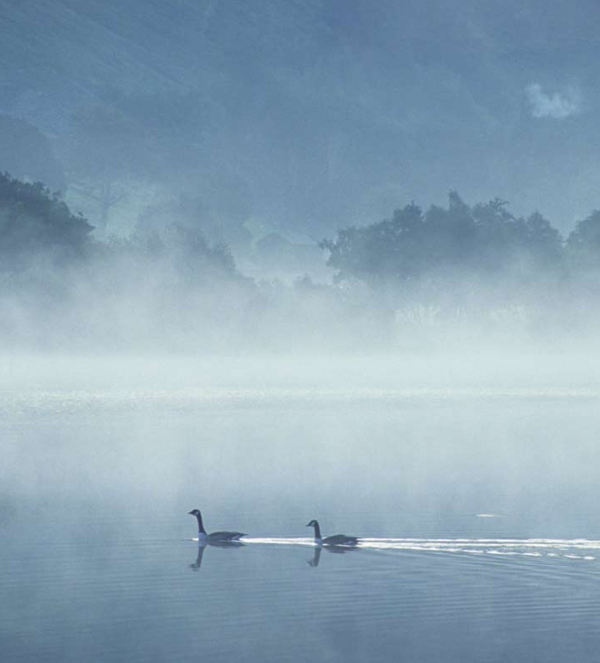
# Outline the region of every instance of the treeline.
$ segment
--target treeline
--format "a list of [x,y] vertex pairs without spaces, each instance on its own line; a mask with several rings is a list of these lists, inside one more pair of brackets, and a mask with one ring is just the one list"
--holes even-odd
[[304,277],[289,285],[279,281],[260,282],[241,274],[226,244],[210,243],[199,228],[176,223],[124,239],[112,238],[100,241],[94,237],[93,229],[84,217],[73,214],[61,199],[39,184],[25,183],[0,173],[0,351],[27,348],[71,351],[87,351],[230,352],[261,349],[286,353],[293,347],[316,351],[329,346],[328,338],[335,338],[338,349],[349,348],[364,318],[350,329],[345,326],[349,311],[357,311],[357,303],[352,296],[340,296],[337,288],[316,284]]
[[600,211],[595,211],[579,222],[566,239],[538,211],[527,217],[516,217],[509,211],[507,202],[497,198],[489,202],[468,206],[456,192],[450,192],[448,208],[433,206],[425,211],[413,203],[395,211],[391,219],[360,228],[352,227],[339,230],[335,238],[321,242],[321,247],[329,252],[328,265],[335,270],[337,283],[360,281],[369,285],[374,292],[393,293],[399,302],[408,300],[454,307],[472,304],[493,308],[503,304],[524,305],[558,304],[565,292],[596,296],[600,282]]
[[75,349],[194,351],[233,351],[246,348],[281,351],[303,348],[309,351],[368,351],[408,345],[423,337],[423,327],[444,323],[479,324],[487,333],[494,327],[519,324],[521,329],[584,326],[600,312],[600,211],[579,222],[566,239],[539,213],[523,218],[513,216],[502,199],[470,206],[451,192],[447,208],[434,206],[425,211],[413,203],[395,212],[391,218],[365,227],[341,229],[334,239],[322,241],[323,257],[335,276],[331,283],[316,284],[309,276],[298,276],[291,284],[276,280],[260,281],[242,274],[226,245],[211,243],[194,225],[169,225],[126,239],[97,240],[90,224],[42,185],[26,183],[0,174],[0,341],[5,346]]

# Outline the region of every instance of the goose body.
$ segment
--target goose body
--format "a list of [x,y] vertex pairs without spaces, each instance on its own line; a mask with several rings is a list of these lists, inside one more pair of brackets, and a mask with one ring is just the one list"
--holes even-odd
[[314,538],[316,545],[335,546],[355,546],[359,543],[359,538],[342,534],[338,534],[323,538],[321,534],[319,523],[315,520],[311,520],[307,525],[307,527],[313,527],[315,533]]
[[238,541],[242,537],[246,535],[245,533],[234,531],[219,531],[208,534],[207,533],[204,528],[201,512],[196,508],[188,513],[196,517],[198,524],[198,539],[200,543],[221,543]]

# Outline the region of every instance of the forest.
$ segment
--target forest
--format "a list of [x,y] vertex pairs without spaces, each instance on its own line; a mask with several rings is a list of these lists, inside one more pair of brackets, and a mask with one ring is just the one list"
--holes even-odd
[[[24,182],[6,173],[0,176],[0,336],[12,348],[124,351],[158,349],[165,352],[237,352],[250,348],[268,351],[384,351],[453,342],[477,339],[483,342],[501,334],[515,342],[534,333],[551,339],[570,329],[590,333],[600,310],[597,292],[600,281],[600,211],[593,211],[565,238],[537,211],[526,217],[514,217],[507,202],[500,199],[469,205],[455,192],[450,192],[447,207],[433,205],[425,209],[412,202],[395,210],[388,218],[368,225],[344,227],[319,243],[321,266],[329,278],[321,280],[301,271],[302,260],[289,269],[288,278],[255,278],[238,265],[228,243],[210,241],[190,212],[185,223],[166,223],[125,238],[102,235],[80,214],[74,214],[61,196],[39,183]],[[251,254],[255,263],[269,259],[268,253],[257,251]],[[275,241],[275,254],[283,247]]]

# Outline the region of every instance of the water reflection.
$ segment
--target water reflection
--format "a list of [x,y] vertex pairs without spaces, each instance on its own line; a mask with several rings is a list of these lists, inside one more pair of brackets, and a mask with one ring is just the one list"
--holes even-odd
[[[181,663],[203,660],[228,661],[378,663],[392,660],[497,663],[501,661],[589,661],[600,646],[600,549],[597,533],[597,442],[600,408],[571,402],[490,404],[475,402],[355,408],[331,412],[330,406],[281,408],[264,398],[265,407],[217,405],[195,409],[174,399],[171,411],[132,413],[130,407],[105,405],[85,414],[56,397],[51,407],[38,406],[35,417],[0,417],[2,459],[0,500],[17,506],[17,515],[4,520],[0,562],[0,660],[17,662],[74,663],[93,659],[113,663],[165,660]],[[275,533],[270,537],[248,537],[235,546],[198,545],[175,516],[197,492],[200,477],[215,513],[223,514],[223,525],[245,522],[249,532]],[[324,504],[321,519],[336,531],[361,533],[360,554],[332,558],[316,545],[302,514],[313,505]],[[159,506],[160,514],[141,519],[149,501]],[[347,549],[323,546],[330,554],[346,554]],[[265,464],[278,465],[265,481]],[[213,549],[243,547],[241,554]],[[113,486],[109,501],[97,499]],[[84,426],[90,432],[83,443],[79,435]],[[392,507],[402,502],[402,514]],[[23,517],[38,510],[38,518]]]
[[198,571],[201,567],[204,553],[206,546],[202,545],[204,546],[199,546],[198,549],[197,557],[194,563],[190,564],[190,568],[195,571]]
[[307,561],[308,564],[313,567],[317,567],[319,565],[321,554],[321,547],[316,546],[314,551],[312,559],[308,560]]
[[198,551],[196,559],[193,563],[188,566],[194,571],[198,571],[202,565],[204,553],[207,547],[212,547],[233,549],[245,547],[243,543],[238,541],[215,541],[213,542],[201,543],[198,547]]
[[314,551],[313,558],[306,562],[312,567],[318,567],[320,562],[321,554],[322,550],[326,550],[328,553],[335,554],[344,554],[348,552],[356,551],[359,549],[355,547],[327,546],[324,546],[316,545]]

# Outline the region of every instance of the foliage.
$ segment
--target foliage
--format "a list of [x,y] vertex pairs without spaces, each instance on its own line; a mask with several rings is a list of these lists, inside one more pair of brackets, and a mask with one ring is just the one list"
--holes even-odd
[[567,240],[567,246],[571,256],[577,260],[582,261],[588,267],[600,267],[600,210],[594,210],[588,217],[578,222],[575,228]]
[[482,288],[504,282],[505,291],[539,282],[543,275],[557,278],[563,271],[564,249],[561,236],[538,211],[526,219],[514,217],[508,210],[506,201],[497,199],[470,207],[454,192],[450,192],[448,208],[433,206],[425,213],[413,203],[394,212],[392,218],[363,228],[351,227],[338,231],[336,239],[321,241],[321,246],[329,252],[328,265],[336,270],[338,281],[360,279],[377,288],[396,284],[404,293],[411,292],[423,297],[424,289],[438,297],[444,292],[477,282]]
[[0,257],[2,269],[27,265],[44,255],[63,263],[83,255],[92,227],[82,216],[72,214],[68,207],[58,194],[53,194],[39,182],[31,184],[20,181],[5,173],[0,175]]
[[243,225],[243,217],[241,221],[234,219],[234,215],[221,216],[208,206],[203,198],[197,195],[182,195],[157,205],[147,206],[138,218],[137,231],[140,235],[160,233],[169,226],[177,226],[183,229],[200,232],[209,243],[216,245],[227,244],[239,253],[246,249],[251,243],[252,235]]
[[[566,241],[538,211],[527,217],[515,217],[501,198],[470,206],[452,191],[446,207],[432,206],[425,211],[413,202],[395,211],[389,219],[364,227],[341,228],[334,239],[324,240],[320,246],[329,252],[328,265],[337,272],[334,284],[315,283],[308,275],[292,283],[256,281],[241,274],[227,245],[205,234],[207,212],[198,196],[173,201],[174,213],[170,216],[168,205],[154,211],[164,221],[126,238],[92,241],[92,226],[40,183],[30,184],[0,174],[0,314],[0,338],[36,337],[35,343],[71,343],[75,328],[81,339],[99,339],[111,349],[130,347],[131,342],[174,349],[243,347],[247,340],[283,351],[291,346],[343,350],[376,348],[393,343],[398,330],[433,329],[476,321],[485,334],[489,327],[571,325],[590,318],[589,311],[599,310],[597,296],[600,273],[600,210],[579,222]],[[273,233],[257,243],[254,257],[266,264],[270,255],[282,255],[288,275],[300,275],[308,260],[294,262],[293,244]]]

